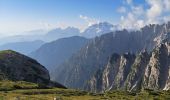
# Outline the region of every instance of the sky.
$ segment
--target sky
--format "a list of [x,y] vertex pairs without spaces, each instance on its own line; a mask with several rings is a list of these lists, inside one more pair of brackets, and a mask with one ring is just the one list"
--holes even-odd
[[142,27],[147,24],[167,22],[170,18],[170,0],[0,0],[0,35],[16,34],[21,33],[26,31],[39,30],[39,29],[48,30],[59,27],[64,28],[71,26],[76,27],[82,30],[93,24],[106,21],[115,25],[117,25],[121,28],[129,28],[127,29],[135,28],[137,29]]

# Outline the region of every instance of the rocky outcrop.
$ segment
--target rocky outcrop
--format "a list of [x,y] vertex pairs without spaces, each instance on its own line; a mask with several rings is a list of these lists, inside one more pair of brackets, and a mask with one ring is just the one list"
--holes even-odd
[[0,80],[4,80],[19,81],[24,81],[31,82],[43,85],[49,86],[53,86],[60,87],[64,88],[65,87],[57,83],[53,82],[50,81],[50,78],[48,70],[43,66],[41,65],[36,61],[28,57],[11,50],[7,50],[5,51],[0,51]]

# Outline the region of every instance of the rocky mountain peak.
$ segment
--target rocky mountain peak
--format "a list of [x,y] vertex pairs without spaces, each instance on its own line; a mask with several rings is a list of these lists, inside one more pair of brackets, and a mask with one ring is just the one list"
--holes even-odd
[[85,29],[83,33],[82,31],[82,35],[85,37],[90,38],[94,38],[98,36],[100,36],[107,33],[114,31],[118,28],[117,27],[107,22],[99,22],[101,23],[94,24],[90,26],[86,29]]

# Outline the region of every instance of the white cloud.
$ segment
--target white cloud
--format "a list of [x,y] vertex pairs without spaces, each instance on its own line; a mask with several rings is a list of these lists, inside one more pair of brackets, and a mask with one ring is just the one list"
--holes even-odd
[[132,11],[132,13],[136,15],[137,16],[142,16],[140,15],[144,14],[144,10],[142,6],[141,5],[139,6],[133,6],[131,7]]
[[164,0],[163,3],[164,3],[165,11],[170,11],[170,0]]
[[126,13],[126,8],[122,6],[123,7],[119,7],[117,10],[117,12],[122,13]]
[[100,22],[98,19],[87,17],[88,16],[79,15],[80,19],[82,19],[89,24],[87,25],[90,26],[92,25]]
[[133,2],[133,0],[126,0],[127,4],[132,4]]
[[79,17],[82,19],[87,20],[89,18],[86,16],[80,15]]
[[[147,23],[161,23],[165,22],[170,21],[169,17],[170,15],[170,0],[146,0],[147,4],[151,7],[148,9],[147,10],[147,15],[146,13],[147,17]],[[166,14],[168,13],[169,15]]]
[[170,21],[170,16],[164,16],[163,19],[164,22]]
[[128,12],[128,16],[127,14],[126,18],[123,16],[121,16],[121,21],[119,27],[120,25],[120,29],[124,29],[124,28],[132,30],[132,29],[136,29],[137,30],[144,26],[144,21],[139,19],[137,19],[137,18],[134,14],[130,12],[129,14]]
[[[126,6],[128,10],[127,12],[126,10],[126,15],[122,16],[121,15],[120,22],[120,26],[121,28],[132,29],[139,29],[145,25],[147,24],[158,23],[163,23],[169,21],[170,21],[170,0],[145,0],[145,4],[146,5],[134,4],[132,0],[126,0]],[[145,6],[145,9],[144,7]]]
[[149,3],[150,8],[146,10],[148,11],[146,12],[149,23],[153,23],[157,22],[157,18],[160,16],[161,16],[163,8],[162,0],[147,0],[148,5]]
[[144,22],[145,23],[143,19],[139,18],[144,14],[144,10],[142,6],[141,5],[137,6],[131,5],[130,7],[130,11],[128,12],[126,16],[121,16],[120,22],[119,27],[120,25],[120,29],[124,29],[124,28],[132,30],[133,29],[137,29],[135,30],[139,29],[144,26]]
[[59,28],[63,29],[69,27],[69,25],[63,22],[49,23],[50,22],[41,21],[39,24],[40,27],[41,25],[41,29],[47,30],[47,31],[52,29]]

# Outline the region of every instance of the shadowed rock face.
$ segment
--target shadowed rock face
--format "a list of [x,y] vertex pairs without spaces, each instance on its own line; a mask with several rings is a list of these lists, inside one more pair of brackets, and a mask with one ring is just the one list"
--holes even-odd
[[[170,88],[170,44],[169,42],[165,42],[160,44],[149,54],[145,51],[138,54],[136,57],[129,54],[125,56],[123,55],[113,54],[108,63],[101,73],[95,73],[94,75],[87,84],[86,89],[89,90],[96,92],[102,91],[115,90],[123,90],[134,91],[138,91],[142,89],[162,90],[169,90]],[[96,76],[100,76],[101,77],[96,77]],[[102,81],[97,81],[100,80]]]
[[43,66],[41,65],[36,61],[28,57],[18,53],[14,51],[8,50],[4,51],[0,51],[0,79],[3,80],[21,81],[24,81],[36,83],[40,84],[58,86],[56,85],[61,86],[57,83],[52,82],[51,83],[48,70]]
[[[60,39],[49,43],[47,43],[43,45],[38,49],[30,54],[29,56],[35,59],[40,63],[46,67],[49,71],[49,72],[53,72],[55,68],[56,68],[62,63],[68,59],[82,47],[85,45],[88,40],[88,39],[82,37],[76,36],[72,36],[74,37],[64,38]],[[53,76],[54,75],[51,75],[51,79]]]

